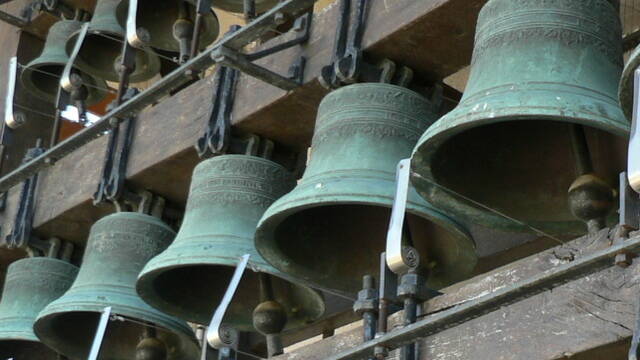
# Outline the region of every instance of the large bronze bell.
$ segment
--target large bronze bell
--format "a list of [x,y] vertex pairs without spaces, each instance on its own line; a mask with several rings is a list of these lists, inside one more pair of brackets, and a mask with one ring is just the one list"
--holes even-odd
[[2,299],[0,303],[0,359],[29,360],[37,359],[48,360],[56,360],[57,354],[39,341],[33,331],[33,324],[38,314],[45,306],[59,297],[71,286],[78,272],[77,267],[61,260],[42,257],[19,260],[11,264],[8,269]]
[[[117,8],[122,0],[98,0],[93,15],[86,38],[76,60],[77,66],[82,70],[97,77],[110,81],[119,82],[119,75],[117,70],[125,36],[124,23],[118,20]],[[139,82],[147,80],[156,75],[160,69],[160,61],[157,55],[149,49],[145,50],[135,50],[135,70],[131,73],[129,78],[131,82]],[[67,53],[71,53],[75,44],[79,32],[69,38],[66,44]]]
[[192,331],[186,323],[162,313],[146,304],[135,292],[135,282],[138,274],[149,259],[166,249],[176,234],[158,219],[147,215],[135,213],[116,213],[100,220],[93,225],[78,276],[70,289],[61,297],[47,306],[39,315],[34,327],[35,333],[47,345],[72,359],[87,359],[101,314],[105,307],[110,306],[113,313],[130,320],[109,322],[101,348],[100,359],[136,359],[141,356],[138,351],[147,352],[149,343],[155,346],[158,353],[167,352],[166,360],[191,359],[197,358],[198,348]]
[[[324,303],[320,294],[304,286],[296,285],[284,279],[285,275],[267,264],[255,250],[253,238],[257,222],[269,205],[295,185],[295,180],[283,167],[266,159],[243,155],[224,155],[199,163],[194,172],[186,212],[181,228],[173,244],[164,252],[150,261],[140,275],[137,285],[138,292],[143,299],[158,309],[196,323],[208,323],[215,309],[220,302],[240,257],[245,254],[251,254],[249,265],[254,271],[246,271],[225,318],[226,322],[241,330],[253,331],[252,312],[263,302],[277,302],[286,314],[286,327],[290,329],[311,322],[324,313]],[[271,283],[272,299],[265,298],[260,289],[264,284],[260,280],[266,273]]]
[[[480,12],[469,81],[460,105],[428,129],[415,149],[412,162],[412,182],[420,194],[436,206],[460,218],[490,227],[516,231],[528,230],[531,226],[551,234],[574,235],[584,233],[584,226],[574,215],[586,221],[591,210],[604,219],[611,210],[619,173],[625,166],[626,138],[630,129],[617,101],[617,84],[622,68],[621,27],[617,12],[608,0],[490,0]],[[582,197],[582,189],[591,192],[590,197]]]
[[[67,40],[70,36],[81,28],[82,23],[74,20],[61,20],[54,24],[49,30],[43,51],[40,56],[28,63],[21,74],[21,80],[26,89],[33,94],[49,102],[54,102],[58,93],[59,83],[59,79],[69,58],[65,48]],[[107,87],[106,83],[101,79],[92,76],[75,69],[78,74],[82,77],[87,93],[87,97],[85,101],[87,105],[93,105],[103,100],[106,95]]]
[[[137,25],[147,30],[150,36],[150,41],[149,45],[154,48],[166,51],[177,52],[180,50],[179,42],[175,37],[176,31],[191,32],[194,25],[193,22],[196,13],[195,4],[196,0],[166,0],[162,1],[152,0],[138,0],[138,10]],[[212,11],[202,18],[202,26],[200,35],[199,46],[201,50],[216,40],[219,34],[219,23],[215,13]],[[122,1],[118,7],[117,12],[118,18],[122,24],[126,23],[128,7],[128,1]],[[192,36],[185,36],[190,41]]]
[[[399,161],[408,157],[419,136],[436,119],[435,106],[420,95],[404,88],[385,84],[356,84],[336,90],[324,98],[320,105],[313,140],[311,158],[303,177],[295,189],[273,204],[260,221],[256,235],[256,247],[265,260],[281,271],[312,285],[353,295],[360,288],[363,275],[379,273],[379,257],[385,246],[385,242],[395,190],[395,172]],[[417,248],[422,258],[423,269],[429,273],[429,286],[439,288],[462,279],[472,271],[476,262],[474,243],[465,229],[453,220],[437,211],[410,189],[407,206],[407,244]]]

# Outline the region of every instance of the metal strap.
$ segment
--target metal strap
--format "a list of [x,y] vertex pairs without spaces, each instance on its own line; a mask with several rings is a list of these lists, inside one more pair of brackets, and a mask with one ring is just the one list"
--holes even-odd
[[72,52],[66,65],[63,71],[62,76],[60,80],[60,87],[58,95],[58,99],[57,104],[60,109],[60,93],[61,89],[66,91],[70,93],[72,91],[76,88],[72,81],[71,76],[74,64],[82,46],[88,32],[89,27],[89,23],[84,23],[78,36]]
[[405,218],[406,206],[409,188],[410,166],[410,159],[404,159],[399,162],[396,174],[396,192],[394,201],[387,235],[386,246],[386,257],[389,268],[396,274],[405,274],[416,266],[407,262],[405,258],[402,240],[404,222]]
[[111,307],[107,307],[103,309],[102,313],[96,332],[92,346],[87,360],[98,360],[99,353],[110,317],[112,309]]
[[212,348],[219,349],[230,346],[230,345],[221,338],[222,322],[227,309],[236,291],[249,260],[251,254],[244,254],[242,257],[236,268],[233,276],[221,302],[214,313],[206,335],[207,341]]
[[638,132],[638,118],[640,115],[640,103],[639,99],[640,93],[640,68],[635,69],[634,76],[633,112],[628,157],[628,178],[630,186],[637,192],[640,192],[640,135]]
[[17,57],[12,57],[9,62],[8,75],[7,94],[5,100],[5,123],[10,129],[15,129],[21,126],[25,123],[25,116],[21,113],[16,113],[14,110],[14,102],[16,86],[17,72]]

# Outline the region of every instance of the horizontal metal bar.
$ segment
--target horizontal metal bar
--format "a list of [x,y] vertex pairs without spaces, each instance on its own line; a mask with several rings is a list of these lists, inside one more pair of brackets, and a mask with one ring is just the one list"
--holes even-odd
[[378,338],[349,349],[336,355],[328,357],[327,360],[340,360],[365,359],[373,355],[375,347],[381,346],[390,349],[395,349],[414,342],[418,339],[438,333],[499,309],[507,305],[517,302],[566,283],[612,266],[616,255],[622,253],[634,253],[640,251],[640,237],[635,237],[593,254],[578,259],[570,263],[555,267],[521,282],[459,305],[447,310],[430,315],[415,323],[390,332]]
[[19,17],[13,15],[3,11],[0,11],[0,21],[2,21],[11,25],[19,28],[23,28],[29,24],[29,23],[26,19]]
[[[105,115],[92,126],[81,131],[61,142],[38,157],[14,170],[0,179],[0,192],[6,191],[42,169],[42,168],[59,160],[93,140],[104,135],[104,133],[117,123],[138,112],[147,106],[154,103],[171,91],[181,86],[193,78],[189,74],[200,72],[214,64],[215,60],[211,57],[211,53],[222,47],[237,50],[256,40],[273,28],[277,14],[283,14],[292,18],[298,17],[305,13],[318,0],[289,0],[279,4],[261,16],[239,30],[221,39],[210,49],[200,54],[161,79],[135,97],[125,102]],[[110,122],[110,118],[118,120]]]
[[223,47],[219,47],[211,54],[217,63],[236,69],[248,75],[287,91],[292,90],[300,86],[297,82],[274,72],[261,66],[255,64],[248,60],[245,55],[233,50]]

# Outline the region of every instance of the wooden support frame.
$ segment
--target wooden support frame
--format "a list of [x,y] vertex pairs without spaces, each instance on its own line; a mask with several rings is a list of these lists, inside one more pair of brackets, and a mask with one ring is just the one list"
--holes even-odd
[[[633,265],[625,269],[613,265],[605,270],[508,306],[438,334],[420,340],[421,359],[526,359],[530,360],[557,359],[625,359],[635,323],[637,304],[640,299],[640,261],[636,260]],[[612,232],[606,229],[601,232],[578,239],[499,268],[443,290],[445,294],[424,304],[425,314],[434,314],[529,278],[561,265],[609,247],[613,241]],[[362,343],[362,327],[358,324],[352,324],[344,331],[332,337],[296,349],[275,359],[282,360],[292,360],[296,359],[315,360],[325,359]],[[394,314],[390,326],[400,324],[401,314]],[[398,359],[394,351],[388,359]]]

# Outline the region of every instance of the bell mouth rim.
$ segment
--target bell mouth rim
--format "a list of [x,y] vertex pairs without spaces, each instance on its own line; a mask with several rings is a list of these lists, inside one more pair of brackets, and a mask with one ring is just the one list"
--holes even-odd
[[[158,301],[152,300],[160,297],[153,284],[159,277],[174,270],[188,268],[205,267],[210,268],[213,272],[216,267],[227,267],[232,268],[236,266],[238,258],[233,258],[229,257],[229,263],[195,263],[196,258],[188,257],[190,258],[182,258],[188,261],[178,264],[158,267],[148,270],[146,269],[141,272],[136,283],[136,291],[143,300],[154,307],[160,303],[170,305],[168,306],[158,307],[161,311],[172,314],[166,310],[179,308],[174,304],[164,300]],[[256,274],[263,273],[273,276],[298,288],[306,293],[306,298],[313,299],[315,306],[307,308],[320,310],[309,318],[311,322],[315,321],[321,317],[326,311],[326,304],[322,295],[319,291],[309,286],[280,273],[274,268],[277,272],[261,271],[255,271],[249,267],[245,270]],[[308,322],[303,318],[299,318],[298,321],[288,324],[283,331],[283,333],[289,331],[298,329],[304,326]],[[183,317],[186,321],[198,323],[200,319]],[[212,312],[216,309],[212,308]]]
[[[56,355],[56,351],[46,345],[35,336],[32,331],[33,340],[26,339],[20,338],[12,338],[10,337],[0,338],[0,346],[7,342],[21,343],[17,345],[20,346],[22,343],[26,344],[36,345],[38,349],[36,350],[46,352],[44,356],[49,356]],[[0,336],[2,336],[2,333],[0,333]]]
[[[60,339],[50,327],[53,321],[60,321],[60,318],[70,314],[88,314],[96,316],[97,322],[105,306],[93,309],[85,309],[81,310],[75,305],[75,309],[66,311],[47,311],[48,306],[38,315],[33,325],[33,329],[40,342],[60,353],[65,354],[61,347],[55,347],[49,344],[48,340],[53,339]],[[124,314],[116,309],[111,311],[113,315],[119,315],[139,322],[144,321],[151,323],[179,341],[183,349],[187,349],[190,345],[197,348],[198,344],[193,332],[186,323],[181,320],[174,320],[173,322],[183,323],[176,326],[167,326],[168,322],[163,321],[159,322],[155,319],[151,320],[139,317]],[[162,313],[155,309],[160,315]],[[53,334],[55,336],[48,336]]]
[[[139,71],[140,66],[135,69],[129,76],[130,83],[137,83],[150,80],[160,72],[161,64],[159,56],[151,49],[142,50],[138,49],[134,49],[136,53],[141,53],[146,61],[147,71]],[[101,79],[104,81],[119,82],[119,76],[115,68],[108,71],[103,71],[98,68],[91,66],[86,63],[78,56],[74,66],[83,72],[95,78]],[[92,36],[97,36],[102,38],[101,34],[112,36],[124,41],[124,34],[113,31],[98,31],[89,29],[87,33],[87,37]],[[78,30],[70,35],[65,45],[65,50],[69,56],[72,52],[77,38],[82,30]],[[112,41],[117,41],[104,36],[103,38]],[[85,44],[87,40],[85,37]],[[119,54],[114,60],[118,58]]]
[[[31,79],[31,75],[39,72],[42,67],[53,66],[60,66],[63,70],[66,64],[49,61],[45,61],[32,65],[32,63],[27,64],[27,65],[20,75],[20,79],[23,85],[33,94],[48,101],[55,101],[56,95],[45,93],[47,92],[41,90]],[[72,69],[82,72],[81,76],[83,80],[90,79],[92,83],[87,85],[90,89],[86,104],[89,106],[99,103],[106,98],[108,88],[106,82],[83,71],[74,65]]]
[[[316,194],[313,198],[315,203],[300,203],[310,198],[306,197],[291,200],[285,203],[280,202],[284,197],[274,203],[275,206],[270,207],[258,223],[255,236],[255,245],[258,252],[266,261],[279,271],[284,273],[297,274],[296,282],[349,299],[355,299],[358,290],[348,290],[348,285],[344,284],[338,288],[329,286],[323,279],[322,283],[314,281],[317,277],[314,271],[304,266],[290,263],[287,268],[279,268],[274,264],[282,264],[281,259],[290,259],[282,251],[273,249],[279,249],[275,235],[276,229],[290,216],[309,210],[322,207],[338,205],[358,205],[388,208],[391,212],[393,197],[386,198],[389,204],[376,203],[370,200],[352,201],[335,201],[335,194],[320,197]],[[465,249],[458,260],[446,265],[445,269],[461,269],[465,264],[466,270],[458,272],[458,278],[465,279],[473,270],[478,260],[475,241],[466,227],[444,212],[431,207],[425,201],[416,194],[416,198],[424,204],[408,199],[406,212],[444,229],[457,242],[458,248]],[[361,283],[361,279],[353,279],[353,284]],[[429,217],[424,216],[420,213],[429,215]],[[383,196],[374,196],[379,199]]]
[[[584,228],[584,223],[577,219],[573,221],[528,221],[526,226],[517,223],[502,216],[485,211],[474,205],[470,205],[431,183],[440,184],[436,181],[430,165],[435,157],[437,150],[445,143],[463,132],[484,126],[517,121],[542,121],[581,125],[601,131],[623,140],[628,136],[629,124],[624,131],[621,127],[609,126],[604,126],[605,117],[581,117],[561,116],[557,114],[546,114],[506,115],[491,117],[485,116],[492,111],[479,112],[468,115],[463,111],[458,111],[454,109],[431,126],[421,137],[413,151],[411,161],[411,183],[421,195],[428,193],[432,194],[426,199],[438,208],[442,208],[444,212],[465,222],[477,224],[492,224],[496,229],[522,233],[537,233],[527,226],[530,226],[540,229],[547,228],[546,233],[554,235],[559,235],[566,231],[567,224],[577,234],[576,229]],[[627,130],[627,134],[622,133]]]
[[634,74],[640,65],[640,44],[632,52],[627,63],[625,65],[620,80],[618,92],[619,102],[626,119],[630,122],[632,118],[633,106],[634,78]]

